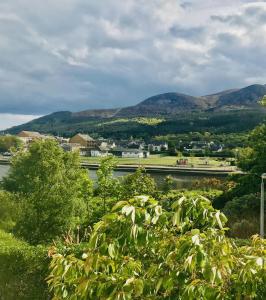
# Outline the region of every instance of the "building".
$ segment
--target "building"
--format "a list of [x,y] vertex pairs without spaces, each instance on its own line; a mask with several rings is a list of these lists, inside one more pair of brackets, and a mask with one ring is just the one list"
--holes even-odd
[[133,149],[121,148],[117,148],[112,150],[112,154],[119,157],[126,158],[145,158],[149,156],[149,153],[150,152],[139,149]]
[[109,148],[103,145],[99,145],[101,146],[98,146],[94,148],[89,150],[90,156],[93,157],[105,157],[109,155]]
[[72,144],[78,144],[87,149],[93,148],[97,146],[97,140],[96,142],[93,138],[86,134],[76,134],[76,135],[71,138],[70,137],[69,143]]
[[157,142],[153,142],[149,144],[148,145],[148,150],[152,152],[157,152],[168,151],[168,143],[166,142],[155,141]]
[[34,140],[42,139],[46,136],[44,136],[38,132],[28,131],[21,131],[17,136],[26,144]]
[[71,143],[73,144],[67,143],[61,143],[60,145],[64,151],[68,152],[72,152],[76,151],[79,152],[80,150],[80,145],[78,144]]

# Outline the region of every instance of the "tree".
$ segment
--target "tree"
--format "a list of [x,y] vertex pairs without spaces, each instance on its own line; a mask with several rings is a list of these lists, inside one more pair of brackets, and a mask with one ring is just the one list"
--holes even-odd
[[229,219],[229,227],[231,228],[230,233],[229,231],[230,236],[241,238],[248,238],[253,235],[259,232],[259,226],[260,204],[260,197],[259,193],[255,194],[249,194],[239,197],[234,198],[230,201],[226,203],[225,208],[224,206],[223,211]]
[[116,164],[113,157],[107,157],[103,159],[102,159],[101,163],[97,172],[97,192],[99,196],[103,199],[103,204],[104,212],[106,212],[106,201],[108,197],[116,197],[119,195],[121,187],[118,179],[114,178],[113,174],[114,168]]
[[266,125],[262,124],[254,129],[249,135],[248,139],[248,143],[247,147],[238,152],[238,166],[247,174],[233,176],[232,179],[237,183],[231,190],[227,192],[222,196],[218,198],[214,201],[214,206],[217,208],[223,208],[226,202],[230,201],[234,198],[253,193],[257,193],[260,189],[261,174],[266,172]]
[[153,195],[153,194],[156,190],[156,185],[155,181],[150,175],[145,173],[145,169],[141,168],[138,168],[135,172],[124,177],[122,181],[122,187],[123,191],[122,193],[122,197],[127,198],[129,198],[135,196],[144,194],[149,195]]
[[58,145],[55,141],[49,139],[43,141],[33,142],[26,153],[22,151],[16,154],[12,160],[11,168],[8,176],[3,179],[3,186],[6,190],[16,194],[17,202],[21,209],[21,214],[18,219],[15,228],[15,233],[31,243],[48,242],[58,237],[68,230],[73,229],[79,224],[82,224],[86,215],[86,202],[92,190],[92,183],[89,178],[86,170],[81,169],[78,153],[65,153]]
[[10,135],[5,135],[7,136],[0,136],[0,152],[6,152],[11,151],[12,148],[16,149],[16,150],[20,148],[22,146],[22,142],[18,137]]
[[165,212],[157,201],[147,196],[140,196],[129,200],[118,202],[110,213],[104,216],[101,221],[96,224],[86,247],[87,251],[81,257],[76,257],[72,254],[68,255],[55,254],[50,265],[51,273],[47,281],[56,299],[108,299],[112,300],[129,299],[238,299],[242,297],[262,299],[266,292],[265,285],[266,275],[264,263],[266,242],[254,236],[252,245],[245,247],[238,247],[229,239],[224,236],[226,217],[214,209],[206,198],[200,197],[190,198],[182,197],[172,204],[172,211]]
[[0,191],[0,229],[2,229],[6,231],[9,231],[14,227],[15,221],[17,214],[17,209],[18,209],[14,202],[14,198],[12,194],[5,191]]

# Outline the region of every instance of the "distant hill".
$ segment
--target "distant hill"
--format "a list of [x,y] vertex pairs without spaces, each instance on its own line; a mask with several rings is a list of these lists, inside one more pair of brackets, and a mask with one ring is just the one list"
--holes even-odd
[[[143,130],[152,135],[150,126],[157,130],[157,134],[162,134],[170,132],[176,132],[190,130],[190,131],[207,130],[211,127],[211,130],[237,131],[240,125],[240,130],[250,129],[258,123],[262,121],[266,112],[258,103],[261,97],[266,94],[266,85],[255,84],[239,89],[228,90],[210,95],[196,97],[179,93],[166,93],[153,96],[145,100],[134,106],[114,109],[107,109],[87,110],[79,112],[57,112],[32,121],[23,125],[17,126],[7,130],[11,133],[16,133],[22,130],[32,130],[47,133],[70,135],[79,132],[85,132],[104,135],[113,134],[125,136],[136,135]],[[149,122],[156,125],[148,125],[148,122],[140,122],[138,118],[160,118],[160,122]],[[206,123],[201,129],[195,122],[199,117],[199,124],[204,120],[212,120],[210,124]],[[235,118],[241,116],[241,123],[247,119],[246,127],[243,129]],[[228,123],[221,125],[221,116],[223,116],[223,120],[227,119]],[[191,124],[194,124],[194,128],[191,128]]]

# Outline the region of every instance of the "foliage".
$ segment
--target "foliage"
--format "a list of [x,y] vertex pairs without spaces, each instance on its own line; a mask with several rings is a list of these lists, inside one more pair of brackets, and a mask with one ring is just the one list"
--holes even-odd
[[248,140],[248,147],[240,151],[238,155],[238,166],[246,173],[242,175],[236,175],[232,177],[236,184],[233,188],[226,192],[224,194],[221,198],[214,202],[214,206],[217,208],[223,208],[226,203],[234,198],[243,196],[248,194],[257,193],[260,191],[261,174],[266,171],[266,138],[265,140],[266,132],[266,125],[262,124],[254,129],[250,134]]
[[[45,133],[51,133],[55,135],[59,132],[66,137],[70,137],[77,133],[82,132],[92,134],[96,132],[98,135],[106,138],[127,139],[131,136],[146,139],[160,135],[165,136],[171,134],[188,134],[191,132],[199,132],[203,134],[208,131],[212,134],[225,135],[229,134],[234,136],[252,129],[264,120],[265,116],[265,111],[256,109],[252,110],[224,111],[226,112],[215,111],[198,113],[181,113],[174,116],[167,116],[165,120],[158,124],[153,126],[132,121],[127,121],[122,123],[115,121],[122,118],[113,118],[109,116],[105,118],[84,118],[84,116],[77,116],[73,119],[72,113],[65,112],[49,115],[22,126],[15,127],[9,132],[17,133],[23,130],[39,131]],[[149,118],[158,118],[158,116],[153,115]],[[105,122],[110,124],[106,125],[100,125]]]
[[255,237],[252,245],[237,248],[233,242],[225,237],[224,232],[226,219],[224,215],[212,208],[210,201],[203,197],[181,198],[172,204],[172,210],[168,212],[163,209],[156,200],[146,196],[140,196],[127,201],[118,202],[113,208],[112,212],[104,216],[101,221],[96,224],[89,240],[87,251],[82,256],[55,254],[50,267],[51,274],[48,278],[49,285],[54,294],[54,299],[68,298],[66,299],[168,299],[239,299],[243,296],[251,298],[263,299],[265,292],[265,265],[263,268],[263,257],[265,260],[265,241]]
[[198,179],[194,181],[193,186],[196,188],[194,189],[209,190],[213,189],[220,190],[224,190],[228,188],[228,186],[229,182],[226,182],[217,178],[213,178],[215,177],[211,178],[206,178]]
[[52,140],[45,140],[32,143],[27,152],[20,152],[12,159],[12,163],[10,171],[7,177],[3,181],[3,185],[6,190],[15,193],[17,203],[21,208],[21,213],[17,221],[15,228],[15,233],[31,243],[47,242],[58,237],[68,230],[75,227],[83,222],[86,216],[86,201],[92,191],[92,184],[88,177],[86,170],[81,170],[80,165],[79,158],[77,153],[66,153]]
[[114,166],[115,168],[116,163],[113,157],[106,157],[101,160],[101,163],[98,170],[97,171],[97,189],[96,191],[99,196],[99,197],[103,198],[104,203],[104,211],[106,211],[106,199],[112,197],[116,196],[117,197],[120,193],[121,188],[120,185],[119,180],[113,176]]
[[117,201],[117,198],[115,197],[110,197],[106,198],[104,203],[102,198],[98,196],[93,196],[88,202],[88,220],[86,223],[86,225],[91,226],[100,221],[100,220],[106,213],[107,212],[111,211],[112,208]]
[[172,189],[174,184],[174,180],[172,176],[169,175],[165,177],[162,187],[162,191],[165,193],[167,193]]
[[253,235],[259,232],[259,227],[260,205],[260,194],[249,194],[242,196],[233,198],[231,201],[228,201],[223,209],[223,211],[228,218],[229,222],[229,227],[231,228],[230,232],[230,236],[241,238],[248,238]]
[[123,178],[121,183],[122,187],[122,198],[128,198],[142,194],[153,195],[156,190],[156,185],[155,181],[150,175],[145,173],[145,169],[141,168],[139,168],[133,173],[128,175]]
[[48,269],[49,261],[46,248],[41,246],[36,247],[27,245],[28,244],[15,239],[12,235],[6,233],[0,230],[0,299],[13,299],[26,300],[33,299],[44,300],[48,299],[48,289],[45,280],[48,274]]
[[199,194],[200,195],[208,199],[212,202],[223,193],[222,191],[214,189],[209,189],[211,190],[171,190],[167,193],[163,193],[158,195],[160,204],[165,210],[170,211],[173,204],[175,202],[183,196],[190,198],[197,198]]
[[4,191],[0,191],[0,229],[4,230],[9,231],[14,227],[16,218],[18,211],[18,207],[15,205],[14,200],[12,194],[9,193]]
[[133,122],[137,123],[151,126],[155,126],[163,122],[165,120],[162,118],[152,118],[139,117],[135,118],[120,118],[114,119],[110,121],[102,122],[104,123],[99,123],[98,126],[109,125],[116,124],[116,123],[120,124],[125,123],[135,123]]
[[239,219],[242,219],[250,217],[253,218],[258,218],[260,211],[260,195],[258,194],[249,194],[243,196],[232,199],[232,201],[227,202],[223,210],[223,212],[227,215],[229,219],[233,222]]
[[266,106],[266,95],[264,95],[259,102],[262,106]]
[[266,168],[266,142],[265,138],[266,134],[266,124],[263,124],[263,125],[256,127],[251,133],[249,137],[249,147],[240,157],[239,164],[240,168],[244,170],[244,171],[248,171],[252,173],[259,174],[259,175],[265,172]]
[[8,152],[12,149],[19,149],[21,147],[22,143],[20,139],[18,137],[10,135],[6,135],[4,136],[0,136],[0,153],[3,152]]

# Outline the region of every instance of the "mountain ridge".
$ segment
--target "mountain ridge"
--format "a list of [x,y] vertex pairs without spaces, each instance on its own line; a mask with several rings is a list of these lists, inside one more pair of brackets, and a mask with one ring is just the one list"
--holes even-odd
[[[214,113],[218,115],[230,111],[263,111],[264,114],[264,109],[259,105],[259,101],[266,93],[266,85],[253,84],[243,88],[222,91],[217,93],[199,97],[175,92],[164,93],[153,96],[146,99],[133,106],[110,109],[91,109],[78,112],[63,111],[50,114],[34,120],[22,125],[13,127],[7,130],[7,132],[16,133],[22,130],[32,130],[44,132],[93,132],[101,129],[101,124],[109,120],[115,120],[118,124],[120,119],[127,119],[132,120],[139,117],[150,118],[158,117],[169,121],[177,118],[186,119],[189,114],[197,115],[201,114],[205,114],[209,115]],[[133,129],[140,125],[134,124]],[[120,125],[117,130],[122,130]],[[245,116],[245,112],[241,115]]]

